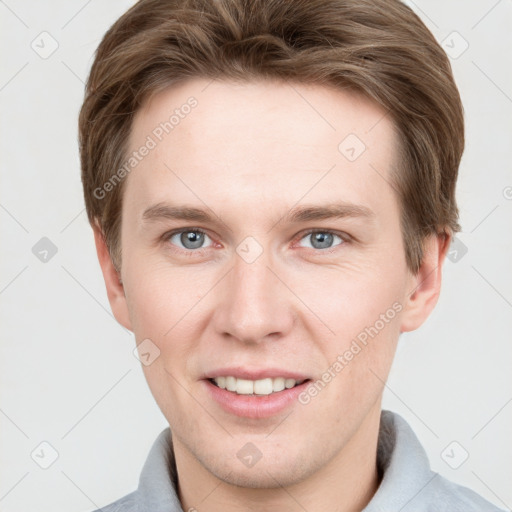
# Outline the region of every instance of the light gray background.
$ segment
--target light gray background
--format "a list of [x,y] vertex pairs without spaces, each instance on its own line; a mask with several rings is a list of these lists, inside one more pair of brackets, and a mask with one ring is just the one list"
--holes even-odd
[[[134,2],[126,0],[22,1],[0,1],[2,60],[0,80],[1,165],[0,220],[2,243],[0,289],[1,312],[0,505],[1,512],[86,511],[107,504],[135,489],[144,460],[156,436],[167,425],[149,391],[138,360],[133,356],[134,339],[111,315],[83,203],[77,147],[77,116],[94,51],[108,27]],[[510,64],[512,0],[408,2],[452,55],[452,64],[466,110],[467,144],[460,171],[458,194],[463,232],[457,236],[468,252],[458,252],[458,261],[445,263],[443,291],[435,312],[419,331],[403,335],[385,394],[384,406],[405,416],[426,448],[433,468],[450,479],[470,487],[502,508],[512,507],[512,388],[511,384],[512,262],[512,68]],[[48,237],[59,251],[44,264],[31,250],[42,237]],[[47,441],[59,456],[46,470],[39,466],[52,461]],[[450,467],[463,456],[466,450],[470,456],[457,470]],[[59,45],[53,54],[47,55],[54,41]]]

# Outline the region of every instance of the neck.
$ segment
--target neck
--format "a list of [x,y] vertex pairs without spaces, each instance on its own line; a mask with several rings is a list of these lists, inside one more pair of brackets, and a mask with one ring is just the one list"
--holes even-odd
[[370,411],[350,440],[334,458],[308,478],[295,484],[284,487],[276,483],[276,488],[248,488],[236,486],[221,480],[205,469],[185,447],[177,439],[174,448],[178,477],[178,487],[177,491],[183,510],[198,510],[210,512],[231,512],[245,510],[256,512],[271,510],[280,510],[286,512],[312,512],[329,510],[339,512],[355,512],[363,510],[376,492],[380,482],[377,467],[377,448],[380,418],[380,400]]

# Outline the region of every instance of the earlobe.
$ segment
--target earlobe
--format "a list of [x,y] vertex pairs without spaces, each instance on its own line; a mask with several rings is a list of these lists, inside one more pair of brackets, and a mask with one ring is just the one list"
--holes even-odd
[[97,223],[93,227],[96,249],[99,262],[102,272],[106,287],[107,294],[110,305],[115,318],[120,324],[129,330],[132,330],[124,289],[120,273],[116,269],[113,263],[101,229]]
[[419,270],[416,275],[411,275],[411,285],[405,299],[405,304],[400,331],[405,332],[412,331],[421,326],[428,317],[434,308],[438,300],[441,288],[442,274],[442,266],[449,246],[451,241],[451,234],[443,233],[438,235],[433,235],[426,239],[424,243],[424,249],[422,262]]

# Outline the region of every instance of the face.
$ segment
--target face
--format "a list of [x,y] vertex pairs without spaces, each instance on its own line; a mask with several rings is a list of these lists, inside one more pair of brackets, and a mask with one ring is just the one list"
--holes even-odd
[[[378,422],[383,383],[389,372],[399,334],[411,326],[413,311],[409,295],[417,282],[407,269],[399,219],[400,211],[395,192],[389,182],[396,151],[396,136],[392,123],[380,107],[351,93],[318,86],[272,82],[230,83],[193,80],[157,94],[136,114],[130,139],[130,152],[145,153],[126,179],[122,213],[122,297],[111,301],[116,317],[135,333],[137,344],[145,340],[154,361],[142,367],[153,395],[171,427],[176,451],[222,481],[248,487],[276,487],[275,474],[282,486],[300,482],[338,460],[363,434],[369,422]],[[164,125],[178,108],[174,121]]]

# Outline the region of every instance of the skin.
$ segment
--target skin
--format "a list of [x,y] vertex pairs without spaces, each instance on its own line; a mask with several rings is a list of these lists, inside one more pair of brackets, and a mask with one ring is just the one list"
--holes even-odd
[[[441,268],[450,238],[432,236],[425,241],[425,258],[416,276],[407,269],[399,220],[400,208],[389,179],[396,152],[396,134],[391,120],[377,104],[354,94],[321,86],[264,81],[240,83],[196,79],[158,93],[137,112],[130,139],[130,152],[141,146],[149,134],[192,95],[199,103],[128,175],[123,196],[120,276],[116,271],[97,225],[94,236],[111,306],[117,321],[134,332],[137,344],[148,337],[160,349],[160,357],[143,369],[153,396],[171,426],[179,481],[179,496],[185,511],[192,507],[199,511],[262,510],[359,511],[369,502],[379,484],[376,467],[376,452],[383,386],[389,372],[400,333],[418,328],[436,304],[441,284]],[[203,372],[232,365],[254,368],[274,367],[292,369],[317,379],[349,348],[353,339],[397,302],[402,308],[307,406],[296,402],[282,414],[260,419],[241,418],[225,412],[205,391]],[[327,204],[338,200],[364,206],[374,212],[372,217],[337,218],[290,223],[283,217],[295,207]],[[214,217],[215,223],[167,219],[144,222],[141,215],[148,207],[163,202],[206,209]],[[176,229],[201,228],[207,233],[201,249],[187,249],[178,236],[163,236]],[[338,144],[351,132],[365,142],[366,150],[352,163],[338,149]],[[235,251],[248,235],[258,241],[263,253],[250,264]],[[249,441],[263,454],[260,461],[248,469],[236,454]],[[306,229],[336,231],[330,247],[318,249]]]

